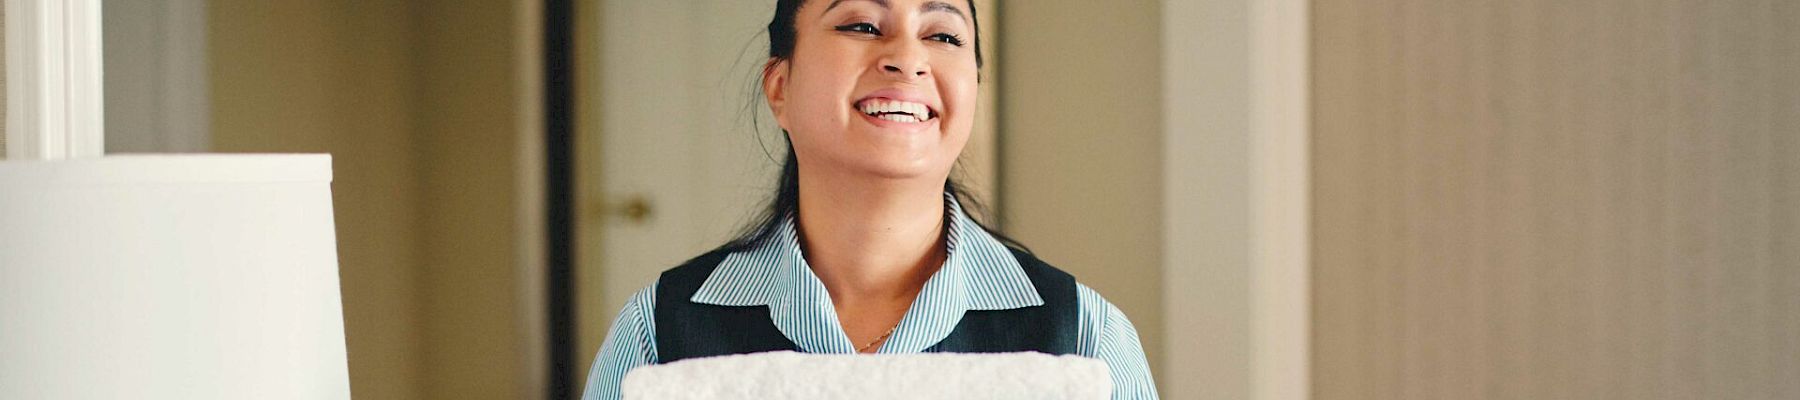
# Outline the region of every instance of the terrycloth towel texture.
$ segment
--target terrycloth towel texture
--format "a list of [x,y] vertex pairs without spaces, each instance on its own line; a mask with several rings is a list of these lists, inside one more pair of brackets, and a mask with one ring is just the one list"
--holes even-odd
[[1106,364],[1096,359],[1070,355],[1054,356],[1035,352],[987,354],[930,353],[861,355],[831,354],[811,354],[784,351],[683,360],[667,364],[641,367],[631,370],[621,384],[625,400],[824,399],[888,400],[893,399],[1079,399],[1109,399],[1112,385]]

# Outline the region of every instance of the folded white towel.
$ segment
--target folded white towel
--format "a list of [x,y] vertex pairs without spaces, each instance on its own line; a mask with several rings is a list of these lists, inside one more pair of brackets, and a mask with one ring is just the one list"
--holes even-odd
[[1100,360],[1077,356],[1053,356],[1040,353],[966,354],[940,353],[859,355],[833,354],[808,354],[785,351],[684,360],[668,364],[640,367],[630,371],[622,382],[623,397],[628,400],[647,399],[670,400],[767,399],[845,399],[868,400],[908,399],[1108,399],[1113,386],[1106,365]]

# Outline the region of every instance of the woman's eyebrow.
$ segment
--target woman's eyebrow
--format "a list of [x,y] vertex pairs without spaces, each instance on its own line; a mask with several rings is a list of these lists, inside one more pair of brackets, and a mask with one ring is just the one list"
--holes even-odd
[[[875,3],[884,9],[890,8],[888,0],[862,0]],[[847,0],[835,0],[823,11],[828,12],[836,7],[840,4],[845,2]]]
[[[929,1],[920,6],[920,14],[932,12],[947,12],[953,14],[966,21],[968,19],[964,12],[959,8],[951,4],[940,1]],[[860,0],[871,2],[876,4],[884,9],[888,9],[891,7],[888,0]],[[850,0],[835,0],[825,9],[826,13],[840,4]]]
[[929,1],[921,6],[920,10],[921,14],[932,12],[947,12],[967,21],[968,18],[961,9],[951,4],[940,1]]

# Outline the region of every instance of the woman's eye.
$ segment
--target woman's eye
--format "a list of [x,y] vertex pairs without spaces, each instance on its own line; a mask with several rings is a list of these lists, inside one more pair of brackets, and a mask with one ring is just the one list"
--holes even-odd
[[932,35],[926,39],[931,40],[938,41],[950,44],[954,46],[960,47],[964,45],[964,41],[962,38],[952,34],[944,33]]
[[873,25],[869,23],[853,23],[835,27],[836,30],[842,32],[851,32],[875,35],[880,35],[880,31]]

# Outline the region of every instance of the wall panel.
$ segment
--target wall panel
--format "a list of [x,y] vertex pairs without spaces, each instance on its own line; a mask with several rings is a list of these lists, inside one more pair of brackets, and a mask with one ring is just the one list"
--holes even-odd
[[1712,1],[1678,0],[1507,1],[1317,0],[1313,3],[1313,393],[1320,399],[1458,398],[1800,398],[1800,321],[1800,73],[1800,4],[1783,0]]

